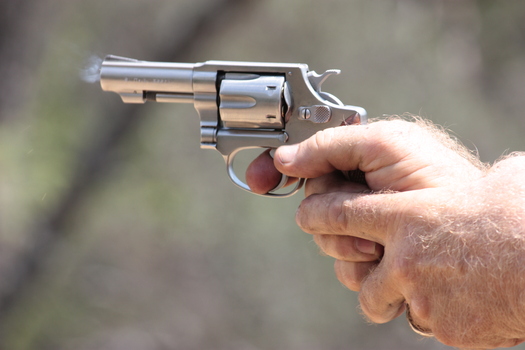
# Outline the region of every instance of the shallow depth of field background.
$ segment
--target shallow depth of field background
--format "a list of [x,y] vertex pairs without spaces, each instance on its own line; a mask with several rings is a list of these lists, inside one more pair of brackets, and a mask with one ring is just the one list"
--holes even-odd
[[81,81],[80,72],[95,58],[113,54],[147,60],[202,62],[210,59],[307,63],[312,70],[341,69],[343,74],[331,78],[323,87],[344,102],[365,107],[371,117],[408,113],[420,115],[452,130],[455,136],[489,163],[508,152],[525,149],[525,2],[518,0],[496,1],[256,0],[68,0],[13,0],[0,3],[0,348],[4,349],[97,349],[101,350],[168,349],[304,349],[448,349],[434,340],[425,340],[410,331],[403,317],[385,325],[369,325],[359,313],[356,294],[345,289],[334,277],[331,258],[320,255],[310,236],[296,228],[293,217],[302,195],[280,200],[258,197],[239,190],[230,183],[220,153],[199,148],[199,119],[191,105],[123,105],[117,95],[102,92],[98,84]]

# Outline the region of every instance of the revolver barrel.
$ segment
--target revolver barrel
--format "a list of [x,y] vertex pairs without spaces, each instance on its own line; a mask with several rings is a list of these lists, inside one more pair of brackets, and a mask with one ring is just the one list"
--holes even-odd
[[104,91],[110,91],[118,93],[125,103],[144,103],[148,101],[175,103],[193,103],[193,72],[195,65],[187,63],[149,62],[114,56],[107,56],[102,64],[100,71],[100,78],[101,86]]

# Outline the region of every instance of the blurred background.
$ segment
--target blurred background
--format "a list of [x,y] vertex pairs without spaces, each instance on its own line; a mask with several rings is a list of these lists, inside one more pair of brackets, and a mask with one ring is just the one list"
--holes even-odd
[[241,191],[231,184],[219,153],[199,149],[199,118],[191,105],[124,105],[117,95],[102,92],[98,84],[82,81],[80,73],[108,54],[158,61],[200,62],[212,59],[306,63],[314,70],[342,69],[342,75],[329,79],[322,89],[338,96],[345,103],[366,107],[370,117],[408,113],[420,115],[451,129],[455,136],[489,163],[508,152],[525,149],[525,2],[518,0],[497,1],[243,0],[67,0],[10,0],[0,2],[0,303],[0,349],[130,349],[448,349],[439,343],[412,334],[403,317],[386,325],[369,325],[360,314],[356,294],[345,289],[334,277],[332,259],[320,255],[310,236],[295,227],[294,214],[302,195],[280,200],[259,197]]

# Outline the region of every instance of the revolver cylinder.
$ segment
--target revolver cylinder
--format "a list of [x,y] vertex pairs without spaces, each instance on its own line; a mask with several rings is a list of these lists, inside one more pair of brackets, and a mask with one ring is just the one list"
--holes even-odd
[[229,128],[284,129],[284,116],[287,106],[284,99],[285,79],[283,76],[263,76],[252,74],[227,73],[221,84],[219,94],[219,110],[223,126]]

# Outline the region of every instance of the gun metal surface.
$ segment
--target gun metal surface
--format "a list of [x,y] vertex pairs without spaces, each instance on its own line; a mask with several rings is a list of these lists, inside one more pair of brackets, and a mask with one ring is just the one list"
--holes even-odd
[[[100,69],[100,83],[103,90],[118,93],[125,103],[143,103],[150,101],[165,103],[193,103],[200,118],[201,148],[218,150],[225,160],[229,177],[240,188],[253,193],[249,187],[236,174],[233,166],[235,158],[240,151],[251,148],[266,148],[275,149],[279,146],[301,142],[321,130],[346,124],[365,124],[367,119],[366,110],[360,107],[343,104],[337,97],[321,90],[323,82],[330,76],[341,72],[333,69],[320,74],[310,70],[306,64],[217,61],[209,61],[201,63],[179,63],[143,61],[110,55],[105,58]],[[285,197],[295,194],[302,186],[305,179],[300,179],[291,191],[284,193],[277,192],[287,181],[284,175],[279,185],[264,196]]]

